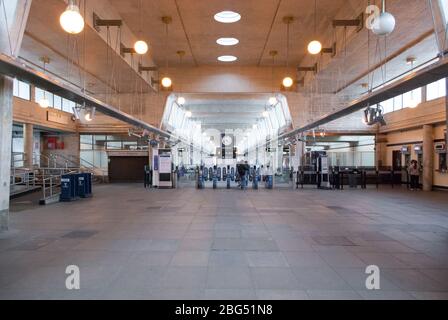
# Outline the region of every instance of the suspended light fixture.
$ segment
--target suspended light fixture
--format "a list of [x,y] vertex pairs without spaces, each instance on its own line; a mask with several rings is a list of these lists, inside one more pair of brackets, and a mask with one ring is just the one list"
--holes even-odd
[[[283,18],[283,22],[287,25],[287,35],[286,58],[286,66],[288,69],[289,65],[289,39],[290,29],[290,25],[294,20],[294,18],[290,16]],[[285,88],[290,88],[294,83],[293,79],[289,76],[287,76],[283,79],[282,83]]]
[[386,1],[382,0],[382,11],[380,15],[373,20],[372,27],[372,32],[380,36],[384,36],[388,35],[394,31],[396,23],[396,21],[393,15],[387,12],[386,11]]
[[148,45],[145,41],[141,40],[137,41],[136,41],[134,45],[134,50],[135,50],[137,54],[143,55],[147,53],[149,49]]
[[[149,48],[147,43],[146,42],[142,40],[137,40],[134,45],[134,49],[137,54],[143,55],[147,53]],[[140,0],[139,7],[139,33],[140,37],[142,33],[142,21],[143,9],[142,0]]]
[[[417,107],[420,103],[414,96],[414,91],[413,89],[410,93],[411,97],[409,102],[408,107],[413,109]],[[413,56],[406,58],[406,60],[407,64],[411,66],[411,72],[414,68],[414,63],[416,60],[417,59]]]
[[[314,55],[319,54],[322,50],[322,46],[321,42],[317,40],[314,40],[310,42],[308,46],[308,51],[309,53]],[[315,4],[314,21],[314,35],[316,38],[317,34],[317,0],[315,0]]]
[[80,13],[79,7],[76,5],[75,0],[69,0],[68,6],[65,11],[61,14],[60,19],[60,25],[67,33],[72,34],[78,34],[83,31],[85,23],[84,19]]
[[269,116],[269,115],[268,111],[264,111],[262,115],[263,115],[264,118],[268,118]]
[[[177,102],[178,104],[183,106],[186,102],[186,100],[182,95],[182,91],[181,89],[177,100]],[[180,66],[182,66],[183,58],[185,54],[185,51],[179,50],[181,51],[177,51],[177,53],[179,57],[180,62]],[[191,114],[191,112],[189,113]],[[191,117],[191,115],[189,116]]]
[[187,118],[191,118],[192,116],[192,112],[190,111],[186,111],[186,113],[185,113]]
[[386,123],[384,119],[384,110],[382,106],[378,105],[375,107],[368,106],[364,111],[363,123],[370,126],[378,123],[383,126],[387,124]]
[[272,106],[277,104],[277,99],[274,92],[274,72],[275,62],[275,58],[278,54],[278,52],[274,50],[273,50],[269,53],[272,58],[272,63],[271,76],[272,94],[268,101],[269,105],[271,105]]
[[[46,92],[47,91],[43,90],[43,96],[38,102],[39,106],[44,109],[46,109],[48,108],[50,104],[49,101],[46,96]],[[50,63],[50,59],[48,57],[44,56],[39,59],[43,64],[44,75],[45,73],[46,75],[46,65]]]
[[[171,22],[172,22],[172,18],[168,16],[164,16],[163,18],[162,16],[162,22],[165,24],[166,28],[166,39],[165,43],[166,43],[165,57],[166,61],[165,60],[166,69],[168,69],[168,47],[169,31],[168,27]],[[167,89],[171,87],[172,85],[172,79],[167,76],[166,76],[162,78],[161,83],[163,87]]]

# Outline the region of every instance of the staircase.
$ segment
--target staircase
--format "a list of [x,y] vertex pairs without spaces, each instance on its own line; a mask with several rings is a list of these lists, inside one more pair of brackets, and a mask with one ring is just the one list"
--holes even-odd
[[107,182],[106,171],[97,167],[85,160],[74,156],[66,156],[50,154],[49,155],[37,154],[33,154],[33,163],[38,163],[31,168],[23,167],[27,155],[21,153],[15,153],[12,161],[11,174],[11,189],[10,198],[16,198],[32,192],[42,191],[42,197],[39,204],[48,204],[58,201],[61,190],[61,177],[66,174],[83,173],[91,173],[94,184]]

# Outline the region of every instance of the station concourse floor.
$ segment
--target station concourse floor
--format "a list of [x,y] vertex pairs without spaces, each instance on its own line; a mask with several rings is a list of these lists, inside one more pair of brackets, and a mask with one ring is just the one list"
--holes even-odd
[[[296,190],[291,189],[247,191],[182,188],[175,190],[145,190],[141,184],[109,184],[94,186],[94,198],[68,203],[59,203],[45,207],[12,205],[10,231],[0,234],[0,299],[310,299],[448,299],[448,198],[446,192],[414,192],[386,187],[381,189],[330,191],[312,189]],[[66,290],[66,268],[69,264],[80,267],[80,290]],[[367,265],[377,265],[380,269],[380,290],[366,290]]]

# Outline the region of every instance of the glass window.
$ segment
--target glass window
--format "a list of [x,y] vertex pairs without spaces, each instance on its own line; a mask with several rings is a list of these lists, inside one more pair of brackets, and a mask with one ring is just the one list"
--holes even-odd
[[54,95],[54,108],[57,109],[62,110],[62,98],[56,95]]
[[394,103],[393,99],[390,99],[385,101],[380,104],[384,109],[384,113],[386,114],[387,113],[393,112],[394,108]]
[[112,150],[118,150],[122,149],[122,142],[120,141],[108,141],[106,145],[107,149]]
[[407,108],[412,106],[414,104],[420,104],[422,101],[422,92],[421,88],[419,88],[412,91],[408,92],[403,95],[403,108]]
[[81,135],[80,138],[80,149],[83,150],[92,150],[93,148],[93,136],[91,135]]
[[31,88],[29,84],[21,81],[19,81],[19,97],[26,100],[30,100],[31,96]]
[[448,1],[446,0],[439,0],[440,10],[441,8],[443,19],[444,17],[445,24],[448,24]]
[[394,111],[397,111],[402,109],[403,107],[403,97],[404,96],[400,95],[394,98]]
[[13,82],[13,95],[16,97],[20,96],[19,95],[19,83],[17,79],[14,79]]
[[13,95],[22,99],[29,100],[30,100],[31,96],[31,86],[27,83],[14,79],[13,84]]
[[430,101],[438,98],[443,97],[447,94],[446,93],[445,79],[442,79],[438,81],[427,85],[427,101]]

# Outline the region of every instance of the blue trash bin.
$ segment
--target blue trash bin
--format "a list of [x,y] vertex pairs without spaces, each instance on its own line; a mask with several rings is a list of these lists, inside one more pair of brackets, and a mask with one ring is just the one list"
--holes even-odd
[[75,200],[77,196],[76,189],[76,182],[75,175],[71,174],[61,175],[61,188],[60,201],[63,202],[67,202]]

